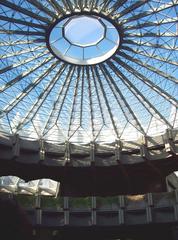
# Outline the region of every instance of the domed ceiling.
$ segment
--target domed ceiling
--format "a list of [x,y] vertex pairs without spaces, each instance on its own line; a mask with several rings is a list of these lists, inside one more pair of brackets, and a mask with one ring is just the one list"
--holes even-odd
[[164,133],[166,129],[178,128],[178,89],[177,85],[178,67],[178,0],[122,0],[118,1],[108,0],[0,0],[0,131],[8,135],[19,134],[22,138],[35,139],[42,139],[53,142],[62,142],[67,141],[81,143],[93,141],[100,142],[111,142],[117,139],[126,140],[135,140],[143,136],[154,136]]

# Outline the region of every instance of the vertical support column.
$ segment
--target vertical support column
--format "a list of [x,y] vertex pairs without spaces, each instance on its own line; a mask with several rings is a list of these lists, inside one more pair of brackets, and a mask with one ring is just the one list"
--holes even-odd
[[121,195],[120,197],[119,195],[119,208],[118,213],[119,225],[123,225],[125,222],[124,211],[125,213],[125,197]]
[[115,141],[115,160],[119,167],[119,171],[120,169],[122,176],[123,174],[123,183],[125,187],[125,193],[128,193],[129,189],[129,177],[126,169],[124,165],[124,163],[123,165],[121,161],[122,159],[122,154],[123,142],[121,140],[117,139]]
[[69,197],[64,197],[64,225],[69,225]]
[[117,139],[115,143],[115,155],[116,161],[118,161],[119,162],[121,158],[122,143],[121,141]]
[[146,211],[147,223],[152,223],[153,221],[152,211],[153,203],[153,198],[152,193],[148,193],[147,196],[147,204]]
[[65,162],[68,163],[70,162],[70,142],[66,141],[65,144],[66,149],[65,150]]
[[42,216],[41,201],[41,196],[39,195],[37,195],[36,198],[35,206],[36,210],[36,219],[37,225],[41,225],[42,223]]
[[96,217],[96,197],[94,196],[92,196],[92,211],[91,215],[92,221],[92,225],[96,225],[97,222]]
[[40,161],[44,161],[45,159],[45,153],[44,140],[42,139],[41,138],[39,142],[40,144],[40,148],[39,153],[40,157]]
[[12,149],[13,153],[13,156],[14,158],[19,157],[20,153],[20,139],[18,134],[17,134],[13,136],[13,141],[12,139],[13,143],[13,147]]
[[95,144],[92,140],[90,143],[90,153],[91,165],[94,165],[95,159]]
[[148,143],[146,136],[143,136],[142,139],[142,145],[140,147],[140,153],[142,157],[146,160],[149,160],[150,158],[149,152],[147,146],[147,141]]

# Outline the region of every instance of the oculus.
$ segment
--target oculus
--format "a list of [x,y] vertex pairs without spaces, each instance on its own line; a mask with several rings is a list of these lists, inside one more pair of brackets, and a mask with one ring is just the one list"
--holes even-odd
[[75,16],[69,17],[59,22],[54,25],[50,32],[49,39],[49,45],[54,55],[63,60],[70,63],[80,65],[90,65],[99,63],[104,61],[112,56],[116,51],[119,45],[120,39],[119,33],[115,26],[107,20],[101,17],[96,16],[92,15],[89,16],[85,15]]

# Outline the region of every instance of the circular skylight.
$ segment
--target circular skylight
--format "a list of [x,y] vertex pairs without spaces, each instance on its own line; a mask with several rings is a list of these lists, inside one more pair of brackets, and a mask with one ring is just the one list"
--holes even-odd
[[49,45],[51,50],[53,54],[61,59],[73,64],[83,65],[87,65],[96,64],[104,61],[112,56],[116,51],[119,45],[120,39],[118,31],[114,26],[114,25],[103,18],[92,15],[91,16],[79,15],[74,15],[76,16],[69,17],[64,20],[57,22],[52,29],[49,34]]
[[[95,0],[81,1],[68,0],[64,1],[34,0],[2,0],[0,4],[0,131],[7,134],[19,134],[22,138],[37,139],[54,142],[63,142],[67,141],[81,143],[93,141],[98,142],[110,142],[118,139],[131,141],[144,136],[153,136],[163,134],[165,130],[178,127],[178,89],[177,85],[178,67],[178,4],[176,0],[106,1],[99,1]],[[80,26],[83,32],[78,32]]]
[[72,45],[76,45],[80,47],[85,47],[95,45],[105,37],[105,25],[100,21],[96,18],[89,16],[80,16],[73,18],[73,17],[65,24],[64,29],[64,36]]

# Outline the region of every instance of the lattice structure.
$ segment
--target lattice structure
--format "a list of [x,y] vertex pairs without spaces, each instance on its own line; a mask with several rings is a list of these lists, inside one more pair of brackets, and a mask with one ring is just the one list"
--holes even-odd
[[[128,0],[115,1],[109,0],[104,1],[98,0],[13,0],[1,0],[0,5],[0,124],[0,130],[9,134],[20,134],[23,138],[38,139],[55,142],[63,142],[67,141],[81,143],[92,142],[111,142],[117,139],[126,140],[137,139],[143,135],[150,136],[161,134],[168,128],[177,128],[178,124],[177,103],[178,90],[177,86],[178,62],[177,52],[178,48],[177,28],[178,14],[178,5],[177,0]],[[116,52],[108,59],[96,65],[82,66],[69,63],[56,58],[50,50],[47,41],[50,27],[57,21],[77,15],[90,15],[93,14],[113,23],[120,33],[120,43]]]
[[[15,198],[27,212],[34,229],[35,239],[61,239],[68,239],[74,236],[78,239],[90,238],[153,239],[173,239],[172,230],[177,237],[177,228],[173,229],[178,222],[178,190],[162,194],[166,189],[166,176],[178,169],[178,53],[178,0],[172,0],[0,0],[0,197]],[[167,186],[173,186],[169,177]],[[178,179],[173,178],[176,188]],[[60,185],[60,197],[57,197]]]

